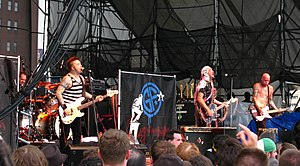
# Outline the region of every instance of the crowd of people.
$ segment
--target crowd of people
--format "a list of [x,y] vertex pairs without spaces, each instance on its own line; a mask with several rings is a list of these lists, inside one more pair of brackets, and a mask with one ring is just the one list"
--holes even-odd
[[[150,157],[131,143],[128,134],[122,130],[110,129],[103,133],[99,140],[98,149],[90,149],[83,152],[83,156],[80,163],[76,163],[81,166],[133,166],[144,166],[148,165],[159,166],[223,166],[230,166],[228,165],[240,166],[299,166],[300,160],[299,141],[294,144],[286,142],[280,143],[268,138],[260,138],[254,133],[249,130],[246,126],[240,125],[242,131],[238,132],[235,138],[228,135],[218,135],[213,138],[211,149],[207,149],[206,153],[202,154],[195,142],[189,142],[185,141],[185,134],[180,130],[173,130],[166,132],[165,139],[154,141],[150,148]],[[0,141],[0,165],[5,166],[61,166],[68,161],[68,155],[61,153],[57,144],[49,144],[43,147],[31,145],[25,145],[17,148],[13,153],[5,142]],[[299,136],[300,120],[296,125],[294,131],[294,137],[296,140]]]

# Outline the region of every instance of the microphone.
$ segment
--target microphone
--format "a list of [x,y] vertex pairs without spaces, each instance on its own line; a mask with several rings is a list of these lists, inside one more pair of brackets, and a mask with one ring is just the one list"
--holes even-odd
[[225,73],[225,75],[224,73],[225,77],[238,77],[238,74],[236,73],[231,74]]

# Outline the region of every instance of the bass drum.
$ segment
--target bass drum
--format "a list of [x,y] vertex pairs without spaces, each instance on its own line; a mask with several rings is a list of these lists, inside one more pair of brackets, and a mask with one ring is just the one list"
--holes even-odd
[[[55,121],[55,132],[58,138],[60,137],[60,131],[61,133],[60,124],[59,118],[58,115]],[[70,128],[69,137],[68,135],[68,140],[71,139],[73,139],[72,135],[72,131]]]
[[50,116],[48,114],[44,113],[40,113],[37,117],[37,120],[35,122],[35,126],[37,130],[42,136],[44,138],[48,138],[50,134]]

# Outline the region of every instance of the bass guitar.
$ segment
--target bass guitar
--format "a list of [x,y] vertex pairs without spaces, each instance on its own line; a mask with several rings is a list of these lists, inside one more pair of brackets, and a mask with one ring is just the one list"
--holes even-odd
[[219,110],[226,106],[227,107],[228,107],[230,103],[231,104],[236,102],[239,100],[236,98],[231,98],[230,100],[219,106],[216,106],[216,105],[212,103],[212,105],[211,103],[209,107],[213,112],[213,116],[209,116],[205,110],[201,109],[200,110],[199,112],[202,118],[205,122],[207,127],[208,125],[209,127],[208,123],[209,124],[213,121],[217,120],[220,116],[219,112],[218,114],[218,110]]
[[[64,110],[60,105],[59,110],[59,114],[61,119],[64,124],[68,124],[72,123],[75,119],[75,118],[84,116],[84,113],[79,110],[81,110],[88,107],[89,106],[96,102],[99,102],[98,99],[96,99],[92,101],[82,104],[82,102],[86,99],[83,97],[81,97],[72,103],[66,104],[67,108]],[[118,91],[116,90],[107,90],[107,94],[102,96],[103,98],[103,99],[107,97],[111,97],[116,94],[118,94]],[[71,114],[66,116],[65,111],[67,112],[71,112]]]

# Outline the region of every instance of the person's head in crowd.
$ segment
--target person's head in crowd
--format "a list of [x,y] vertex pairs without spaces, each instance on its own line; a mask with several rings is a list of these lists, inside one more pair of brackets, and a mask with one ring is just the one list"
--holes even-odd
[[11,150],[9,146],[6,143],[1,140],[0,141],[0,166],[14,166],[14,162],[13,162],[11,154]]
[[299,166],[300,164],[300,151],[296,149],[288,149],[284,151],[281,155],[279,159],[279,166]]
[[130,144],[129,138],[128,136],[124,131],[115,129],[110,129],[103,133],[103,134],[100,139],[99,148],[99,154],[103,161],[104,166],[105,165],[120,165],[125,166],[130,155],[130,150],[129,152]]
[[157,140],[159,141],[155,141],[152,145],[150,151],[151,156],[153,164],[161,155],[166,154],[175,154],[176,156],[176,150],[175,145],[168,141],[164,140]]
[[300,120],[294,125],[293,132],[293,136],[295,144],[298,150],[299,148],[300,150]]
[[200,155],[194,157],[190,159],[190,163],[194,166],[213,166],[213,165],[212,161],[203,155],[200,154]]
[[164,154],[162,155],[154,162],[153,166],[192,166],[190,162],[186,161],[183,161],[180,157],[175,154]]
[[268,166],[268,159],[265,153],[261,150],[257,148],[243,148],[238,154],[235,160],[234,165],[235,166]]
[[208,149],[210,150],[205,151],[203,155],[211,161],[214,166],[216,162],[216,161],[214,153],[212,153],[212,149]]
[[213,145],[212,148],[214,154],[217,150],[218,149],[223,146],[225,141],[226,141],[227,138],[230,138],[230,136],[225,134],[226,135],[215,135],[217,136],[213,137],[212,142]]
[[42,148],[42,151],[47,159],[49,164],[49,166],[59,166],[63,165],[63,164],[66,160],[69,157],[65,154],[61,153],[57,145],[53,144],[50,144]]
[[19,83],[20,87],[24,86],[27,79],[27,74],[23,71],[21,71],[20,74],[19,79]]
[[199,149],[196,145],[196,144],[189,142],[184,142],[182,143],[176,148],[176,152],[179,157],[183,160],[185,161],[189,161],[192,157],[197,156],[201,154]]
[[170,142],[175,145],[176,148],[179,147],[177,146],[183,142],[183,135],[181,131],[179,130],[171,130],[169,131],[165,134],[165,140],[169,141]]
[[130,150],[130,156],[127,163],[127,166],[146,166],[146,157],[144,153],[140,150],[134,147],[131,147]]
[[292,144],[287,142],[283,142],[280,147],[278,153],[278,157],[277,158],[281,157],[280,156],[285,150],[290,149],[296,149],[297,151],[297,147],[296,146]]
[[98,148],[93,148],[91,149],[86,150],[83,152],[83,156],[84,160],[86,158],[94,157],[98,157]]
[[103,164],[101,159],[97,156],[95,157],[91,157],[83,158],[79,164],[79,166],[102,166]]
[[276,158],[277,155],[276,146],[275,142],[272,139],[268,138],[263,138],[259,140],[258,139],[257,146],[258,148],[265,152],[265,153],[269,159],[272,158]]
[[241,142],[240,143],[237,139],[230,137],[228,138],[227,138],[223,144],[223,146],[221,146],[216,150],[215,154],[216,160],[216,164],[219,166],[224,166],[233,165],[234,162],[237,155],[244,147]]
[[26,145],[21,147],[20,147],[15,150],[12,155],[14,161],[16,166],[48,166],[48,161],[44,154],[37,146],[31,145]]

